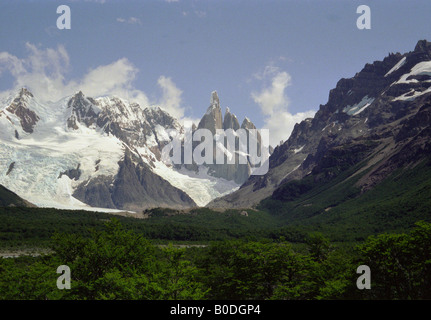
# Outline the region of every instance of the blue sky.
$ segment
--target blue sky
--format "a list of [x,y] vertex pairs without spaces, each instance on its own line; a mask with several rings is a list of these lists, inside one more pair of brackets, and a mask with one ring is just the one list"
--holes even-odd
[[[431,1],[371,0],[360,1],[340,0],[214,0],[84,1],[3,1],[0,5],[0,88],[2,96],[22,85],[29,87],[40,99],[55,100],[81,89],[88,96],[114,94],[145,104],[159,104],[174,115],[187,119],[199,119],[208,107],[211,91],[217,90],[223,110],[228,106],[241,120],[247,115],[259,128],[269,128],[271,143],[287,138],[294,124],[318,110],[319,105],[327,102],[329,92],[340,78],[352,77],[367,63],[382,59],[390,52],[406,52],[412,50],[419,39],[431,39]],[[71,8],[71,30],[60,30],[56,28],[57,8],[62,3]],[[356,8],[363,3],[371,8],[371,30],[358,30]]]

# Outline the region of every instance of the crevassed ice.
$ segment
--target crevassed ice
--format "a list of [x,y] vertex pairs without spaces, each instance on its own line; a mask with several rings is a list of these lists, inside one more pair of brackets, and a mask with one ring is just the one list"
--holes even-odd
[[[1,154],[0,159],[0,166],[4,172],[0,172],[0,183],[23,198],[41,207],[74,208],[81,208],[89,207],[79,201],[72,196],[75,187],[89,178],[99,175],[114,176],[118,171],[118,162],[124,153],[122,145],[118,139],[112,136],[101,136],[95,132],[91,135],[91,130],[86,130],[60,135],[54,134],[48,135],[49,130],[39,130],[19,141],[19,144],[13,141],[0,143]],[[81,176],[76,182],[63,175],[59,180],[60,173],[70,169],[76,169],[80,164]],[[9,167],[15,161],[13,170],[7,175],[6,174]],[[98,169],[96,172],[96,162],[98,162]]]

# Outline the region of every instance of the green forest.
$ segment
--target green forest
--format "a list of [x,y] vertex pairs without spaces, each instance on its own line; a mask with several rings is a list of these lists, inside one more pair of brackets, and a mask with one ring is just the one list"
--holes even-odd
[[[264,239],[247,240],[241,239],[228,239],[210,242],[201,246],[181,246],[170,243],[160,245],[144,237],[142,233],[126,229],[119,219],[114,218],[104,222],[102,227],[88,229],[88,234],[57,232],[53,234],[49,243],[49,253],[34,257],[24,256],[17,258],[0,259],[0,298],[10,300],[41,300],[70,299],[74,300],[117,299],[183,300],[240,299],[272,300],[339,299],[431,299],[431,224],[419,221],[409,233],[387,233],[369,237],[365,242],[352,246],[342,246],[332,243],[320,233],[308,234],[303,245],[293,244],[282,237],[276,240]],[[371,290],[358,290],[357,280],[360,275],[356,271],[359,265],[368,265],[371,271]],[[67,265],[71,271],[71,289],[57,289],[59,275],[56,271],[60,265]]]

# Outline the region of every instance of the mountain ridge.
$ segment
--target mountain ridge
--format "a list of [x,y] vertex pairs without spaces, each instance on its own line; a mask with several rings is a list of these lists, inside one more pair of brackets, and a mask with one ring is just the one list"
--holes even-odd
[[[363,69],[352,78],[339,80],[335,88],[329,92],[328,102],[320,107],[313,118],[306,119],[295,126],[288,140],[275,148],[269,160],[269,172],[263,176],[253,176],[236,191],[226,196],[213,200],[207,207],[218,208],[255,207],[264,199],[271,197],[276,190],[291,181],[303,179],[311,175],[316,181],[320,179],[329,179],[338,174],[328,169],[333,165],[337,166],[337,161],[346,161],[346,166],[368,159],[368,163],[360,170],[371,170],[357,184],[365,192],[380,182],[397,168],[413,165],[411,161],[418,162],[429,154],[429,121],[429,107],[431,80],[431,44],[425,40],[420,40],[413,51],[403,54],[390,54],[381,61],[366,64]],[[339,153],[344,148],[354,153],[362,148],[363,154],[355,159],[349,159],[349,152]],[[409,153],[413,155],[409,160],[405,155]]]

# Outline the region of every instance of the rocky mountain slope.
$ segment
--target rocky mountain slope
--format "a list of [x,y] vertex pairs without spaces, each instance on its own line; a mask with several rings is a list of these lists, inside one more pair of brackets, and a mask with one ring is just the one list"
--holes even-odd
[[[413,51],[403,54],[397,53],[389,55],[381,61],[368,64],[352,78],[340,80],[334,89],[330,91],[328,102],[321,106],[313,119],[307,119],[296,125],[289,139],[275,149],[269,160],[270,169],[265,176],[253,176],[235,192],[210,202],[209,207],[247,207],[254,206],[264,199],[276,199],[289,201],[309,191],[316,185],[333,181],[344,173],[343,180],[336,183],[356,179],[355,186],[363,193],[375,187],[398,169],[413,168],[430,157],[431,143],[431,43],[421,39],[417,44]],[[355,167],[353,172],[347,171]]]
[[1,185],[0,186],[0,207],[35,207],[34,205],[23,199],[11,191]]

